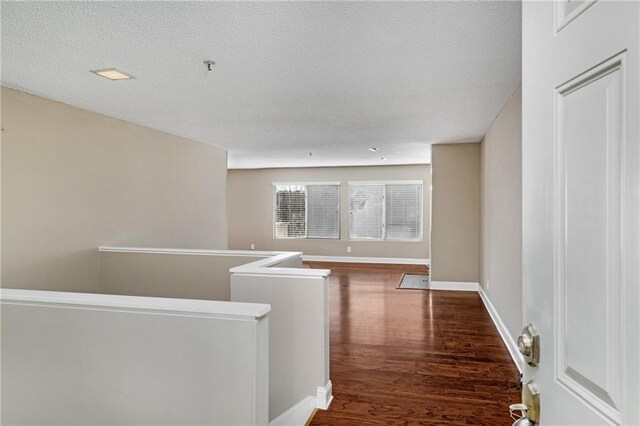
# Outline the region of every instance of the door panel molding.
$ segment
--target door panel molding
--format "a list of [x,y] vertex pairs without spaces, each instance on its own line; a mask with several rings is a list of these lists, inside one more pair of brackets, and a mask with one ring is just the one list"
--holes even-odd
[[625,341],[622,337],[623,320],[624,268],[623,255],[625,174],[624,170],[626,99],[625,60],[626,52],[622,52],[578,75],[560,86],[555,90],[554,181],[554,312],[555,334],[554,373],[557,381],[572,394],[581,399],[609,421],[618,424],[622,422]]
[[555,27],[556,34],[566,27],[588,9],[595,4],[598,0],[556,0],[555,15]]

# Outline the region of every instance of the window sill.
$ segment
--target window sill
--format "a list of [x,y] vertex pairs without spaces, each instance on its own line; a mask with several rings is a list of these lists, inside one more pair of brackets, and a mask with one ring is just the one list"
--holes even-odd
[[353,242],[394,242],[413,243],[417,243],[424,242],[424,239],[411,240],[389,239],[348,239],[348,241]]
[[340,238],[315,238],[301,237],[275,238],[274,236],[273,240],[277,241],[282,240],[304,240],[323,241],[340,241]]

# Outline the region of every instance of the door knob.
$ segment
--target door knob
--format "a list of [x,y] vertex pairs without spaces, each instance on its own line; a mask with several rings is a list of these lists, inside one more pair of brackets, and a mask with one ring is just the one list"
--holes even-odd
[[517,342],[519,350],[524,357],[525,361],[531,366],[537,366],[539,362],[539,336],[533,325],[529,324],[523,329],[522,333],[518,338]]
[[532,352],[532,348],[533,342],[530,336],[526,334],[522,334],[518,339],[518,346],[519,350],[522,354],[526,356],[530,356]]

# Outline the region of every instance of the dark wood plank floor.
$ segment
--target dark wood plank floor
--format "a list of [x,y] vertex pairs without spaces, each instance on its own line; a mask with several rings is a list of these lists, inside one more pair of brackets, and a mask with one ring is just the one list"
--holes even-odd
[[395,289],[406,267],[401,266],[369,267],[342,264],[308,263],[309,268],[331,268],[330,291],[331,375],[334,399],[329,411],[318,411],[310,425],[375,425],[462,424],[511,425],[508,405],[521,400],[517,386],[519,375],[478,294],[471,292],[457,292]]

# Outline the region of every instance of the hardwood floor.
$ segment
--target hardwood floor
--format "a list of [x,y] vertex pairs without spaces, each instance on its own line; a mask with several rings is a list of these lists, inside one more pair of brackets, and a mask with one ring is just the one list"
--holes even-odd
[[375,425],[462,424],[512,425],[508,405],[520,401],[520,392],[517,388],[519,374],[477,293],[395,289],[405,268],[401,265],[378,268],[314,262],[307,265],[313,268],[330,268],[332,272],[330,283],[330,305],[331,375],[334,399],[328,411],[318,410],[310,425]]

